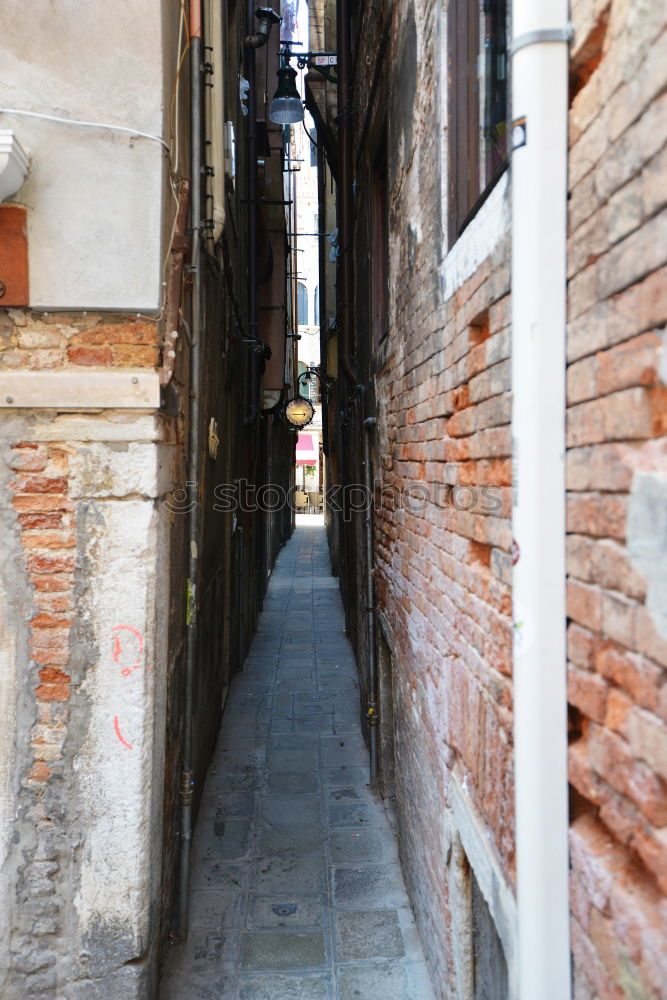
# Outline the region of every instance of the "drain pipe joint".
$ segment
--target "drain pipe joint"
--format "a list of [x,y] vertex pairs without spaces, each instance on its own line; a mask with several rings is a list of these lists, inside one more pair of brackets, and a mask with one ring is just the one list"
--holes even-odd
[[260,48],[267,44],[271,31],[273,25],[281,23],[282,19],[271,7],[260,7],[255,12],[255,16],[259,22],[257,32],[246,36],[244,42],[245,48]]

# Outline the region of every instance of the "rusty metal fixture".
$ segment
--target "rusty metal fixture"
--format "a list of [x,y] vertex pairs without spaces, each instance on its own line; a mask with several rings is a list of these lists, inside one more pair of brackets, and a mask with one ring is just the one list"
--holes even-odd
[[354,290],[353,251],[353,173],[351,111],[352,103],[351,84],[352,70],[351,47],[351,13],[349,0],[338,0],[337,11],[338,92],[338,158],[339,174],[338,203],[340,246],[339,278],[340,290],[338,303],[340,336],[338,345],[340,370],[354,386],[358,381],[354,365],[354,321],[353,312]]
[[[247,266],[248,276],[248,334],[250,340],[259,344],[259,307],[257,258],[258,252],[258,162],[256,67],[256,46],[248,43],[248,39],[252,38],[251,31],[255,16],[253,0],[248,0],[246,11],[246,19],[248,34],[246,39],[245,74],[249,84],[248,95],[247,137],[247,171],[246,175],[248,214]],[[245,420],[247,427],[256,424],[259,411],[259,387],[262,370],[262,363],[257,351],[252,350],[249,360],[248,371],[248,410]]]
[[185,256],[189,245],[189,239],[186,232],[190,189],[190,181],[185,178],[179,182],[177,198],[178,204],[173,236],[167,268],[165,317],[162,350],[162,366],[159,373],[160,384],[163,388],[168,385],[173,375],[176,356],[176,342],[179,335],[178,327],[182,293],[182,282]]
[[[202,293],[201,254],[203,153],[202,144],[203,113],[201,7],[201,0],[190,0],[190,83],[191,87],[190,130],[192,189],[190,203],[190,224],[191,234],[190,266],[193,277],[191,300],[189,402],[188,480],[196,483],[199,478],[199,460],[201,440],[200,403],[202,376],[201,327],[201,299]],[[193,689],[196,653],[198,554],[201,526],[200,505],[195,503],[189,513],[188,532],[186,627],[186,664],[184,685],[183,732],[183,760],[181,794],[181,835],[179,869],[178,926],[181,939],[188,936],[188,897],[192,828]]]
[[[254,13],[259,23],[257,32],[249,33],[244,40],[244,47],[249,48],[256,49],[267,44],[268,40],[273,24],[279,24],[282,19],[271,7],[258,7]],[[249,24],[252,25],[252,11],[250,17]]]
[[[375,784],[378,776],[377,679],[376,635],[376,615],[374,577],[372,503],[369,499],[369,509],[365,512],[364,531],[366,563],[366,602],[369,688],[367,716],[369,720],[370,732],[370,784]],[[364,482],[367,498],[372,497],[372,481],[370,437],[377,422],[376,417],[367,417],[364,421],[363,453],[364,475]]]

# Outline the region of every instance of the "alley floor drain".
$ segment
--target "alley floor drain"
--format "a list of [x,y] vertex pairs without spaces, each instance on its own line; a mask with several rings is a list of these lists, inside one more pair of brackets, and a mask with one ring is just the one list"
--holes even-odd
[[272,906],[272,912],[278,916],[293,916],[297,911],[297,904],[277,904]]

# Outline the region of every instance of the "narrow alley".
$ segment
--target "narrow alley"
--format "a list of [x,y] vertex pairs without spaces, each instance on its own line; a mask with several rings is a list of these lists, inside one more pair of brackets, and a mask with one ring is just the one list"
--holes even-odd
[[337,582],[332,576],[322,516],[299,516],[295,533],[278,558],[244,670],[233,680],[216,749],[207,777],[194,842],[187,944],[172,947],[163,976],[162,1000],[355,1000],[431,1000],[433,994],[400,870],[395,837],[386,807],[368,786],[368,755],[360,730],[356,665],[344,628],[344,616]]
[[0,800],[0,1000],[667,1000],[667,3],[653,0],[250,0],[5,0],[0,49]]

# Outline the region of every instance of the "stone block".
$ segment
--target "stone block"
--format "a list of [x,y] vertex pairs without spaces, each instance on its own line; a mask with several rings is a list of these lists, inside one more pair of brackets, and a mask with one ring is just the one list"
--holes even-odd
[[239,1000],[273,1000],[278,994],[282,1000],[330,1000],[332,995],[329,977],[323,974],[313,975],[296,975],[275,974],[271,975],[255,975],[241,976],[239,982]]
[[326,950],[324,934],[320,931],[257,931],[244,933],[241,937],[241,956],[240,963],[242,969],[258,970],[262,969],[273,970],[318,968],[326,965]]
[[401,958],[405,953],[397,912],[393,910],[370,910],[366,911],[346,912],[337,913],[336,921],[336,940],[337,954],[340,960],[349,961],[372,959],[392,959]]

